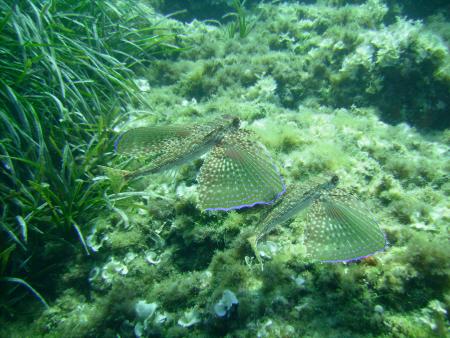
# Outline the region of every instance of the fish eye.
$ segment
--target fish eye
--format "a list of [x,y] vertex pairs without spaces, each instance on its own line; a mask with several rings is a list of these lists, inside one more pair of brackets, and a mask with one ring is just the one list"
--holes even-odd
[[339,177],[336,175],[334,175],[331,180],[332,185],[333,184],[337,184],[339,181]]
[[240,119],[237,117],[233,117],[232,119],[232,123],[231,123],[233,127],[238,128],[240,125]]

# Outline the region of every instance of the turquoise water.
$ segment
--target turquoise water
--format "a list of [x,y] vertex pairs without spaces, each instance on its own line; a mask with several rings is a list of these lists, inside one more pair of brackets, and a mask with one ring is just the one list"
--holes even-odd
[[445,337],[449,335],[450,248],[447,229],[450,219],[449,149],[450,139],[450,8],[446,1],[219,1],[21,1],[14,5],[0,0],[0,131],[0,201],[0,337]]

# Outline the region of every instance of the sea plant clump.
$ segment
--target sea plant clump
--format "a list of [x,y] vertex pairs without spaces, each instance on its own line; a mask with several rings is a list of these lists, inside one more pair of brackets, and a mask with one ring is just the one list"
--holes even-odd
[[[157,26],[155,13],[144,6],[127,6],[122,3],[113,4],[108,1],[56,1],[39,4],[29,0],[14,4],[7,1],[0,1],[1,29],[0,67],[2,76],[0,80],[0,127],[3,132],[0,142],[0,157],[3,169],[0,187],[1,213],[1,283],[19,282],[16,286],[24,285],[33,290],[21,277],[27,276],[42,288],[52,288],[46,277],[40,272],[43,266],[54,266],[55,258],[74,253],[71,245],[62,245],[62,241],[73,243],[77,237],[85,251],[89,255],[85,239],[88,222],[102,210],[113,210],[105,194],[110,182],[100,175],[98,165],[107,163],[111,158],[109,150],[112,146],[112,128],[125,117],[125,107],[142,100],[132,79],[134,66],[155,53],[167,53],[178,48],[174,45],[169,45],[172,35],[162,34],[163,28]],[[11,288],[2,288],[1,312],[13,298]],[[118,19],[129,24],[117,24]]]

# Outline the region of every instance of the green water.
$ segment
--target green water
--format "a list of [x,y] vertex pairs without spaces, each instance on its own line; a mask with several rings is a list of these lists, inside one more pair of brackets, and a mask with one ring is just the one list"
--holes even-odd
[[[371,0],[365,1],[162,1],[59,1],[0,1],[0,282],[0,337],[445,337],[449,335],[450,271],[449,229],[450,219],[450,111],[450,8],[446,1]],[[158,145],[134,158],[116,153],[114,145],[123,132],[140,127],[158,127],[175,133],[178,143],[159,133],[172,153],[222,115],[239,117],[241,132],[250,135],[242,153],[225,147],[221,132],[214,135],[201,150],[225,149],[235,160],[249,152],[265,154],[259,172],[268,167],[278,185],[263,201],[276,204],[246,202],[244,207],[228,211],[204,211],[204,195],[213,200],[215,187],[199,176],[209,159],[195,149],[168,161],[164,170],[128,180],[128,173],[154,165]],[[358,210],[351,214],[342,206],[342,217],[357,217],[363,234],[365,224],[382,231],[388,243],[384,250],[366,258],[344,257],[345,262],[325,263],[313,258],[322,254],[307,241],[312,219],[301,213],[260,237],[265,217],[285,200],[292,185],[308,191],[310,182],[334,176],[339,176],[339,188],[358,202]],[[376,229],[379,243],[366,245],[376,252],[384,239]],[[227,185],[237,183],[231,171]],[[358,246],[357,238],[346,243]],[[215,203],[225,195],[221,189]],[[287,185],[286,196],[278,193]]]

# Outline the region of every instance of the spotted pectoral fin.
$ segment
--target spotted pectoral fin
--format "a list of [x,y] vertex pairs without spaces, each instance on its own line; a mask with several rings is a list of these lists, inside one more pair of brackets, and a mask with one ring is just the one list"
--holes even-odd
[[269,204],[275,201],[285,190],[284,182],[268,154],[261,146],[247,138],[247,133],[243,131],[237,131],[236,133],[226,136],[223,141],[214,147],[202,166],[199,177],[199,196],[201,208],[208,210],[221,210],[225,211],[247,207],[251,207],[258,204]]
[[348,194],[343,193],[336,189],[332,193],[325,194],[311,204],[306,216],[305,240],[304,241],[308,255],[312,258],[322,261],[331,262],[350,261],[368,256],[383,250],[386,245],[386,239],[378,224],[360,201]]

